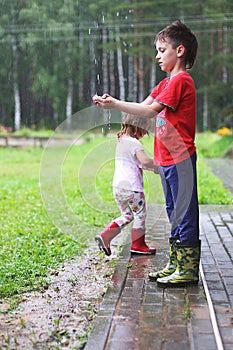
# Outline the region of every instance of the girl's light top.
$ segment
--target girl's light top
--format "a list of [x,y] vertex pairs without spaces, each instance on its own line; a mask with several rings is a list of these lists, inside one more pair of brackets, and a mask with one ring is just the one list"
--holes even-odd
[[143,183],[143,174],[142,167],[136,156],[136,152],[144,149],[139,140],[135,138],[125,135],[123,135],[118,141],[116,146],[115,167],[115,171],[113,181],[113,187],[121,188],[133,191],[144,192]]

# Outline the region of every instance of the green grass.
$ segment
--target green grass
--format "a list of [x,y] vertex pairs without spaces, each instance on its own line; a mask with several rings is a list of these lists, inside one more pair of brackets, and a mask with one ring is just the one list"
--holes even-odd
[[[1,210],[0,237],[1,246],[0,255],[0,297],[7,297],[37,288],[44,288],[46,284],[46,274],[50,268],[54,268],[64,261],[82,253],[84,246],[93,238],[95,234],[119,213],[113,198],[111,185],[114,168],[115,138],[102,138],[94,137],[91,141],[80,146],[61,147],[48,150],[36,149],[20,149],[0,148],[0,190]],[[198,167],[199,189],[200,204],[228,204],[233,199],[224,188],[220,180],[213,175],[199,156]],[[162,190],[159,176],[149,172],[145,172],[145,190],[148,203],[164,203]],[[153,155],[153,137],[143,139],[147,154]],[[41,189],[46,193],[46,197],[41,198]],[[221,138],[214,141],[220,143]]]
[[57,229],[46,214],[41,198],[38,179],[41,155],[42,151],[39,149],[30,150],[0,149],[0,180],[1,220],[0,239],[1,243],[0,258],[1,269],[0,270],[0,296],[7,296],[35,288],[42,288],[45,283],[44,278],[49,267],[53,267],[64,260],[69,259],[81,251],[83,243],[73,241],[70,237],[65,235]]
[[34,130],[27,128],[22,128],[18,131],[13,132],[13,135],[20,136],[31,136],[46,137],[50,137],[55,132],[52,130],[42,130],[44,129],[38,130]]
[[202,157],[209,158],[214,158],[223,157],[230,147],[233,147],[233,135],[229,135],[221,136],[216,133],[207,132],[198,134],[197,133],[196,142],[198,148],[198,152]]
[[216,133],[207,132],[203,133],[197,134],[196,141],[198,156],[198,167],[197,165],[198,173],[199,202],[201,204],[232,204],[232,195],[225,189],[221,180],[212,173],[208,165],[204,162],[203,158],[215,158],[224,157],[225,153],[232,147],[233,143],[233,135],[229,135],[221,136]]
[[232,204],[232,195],[225,188],[222,181],[212,173],[209,167],[203,160],[200,156],[197,163],[198,175],[198,196],[199,204]]

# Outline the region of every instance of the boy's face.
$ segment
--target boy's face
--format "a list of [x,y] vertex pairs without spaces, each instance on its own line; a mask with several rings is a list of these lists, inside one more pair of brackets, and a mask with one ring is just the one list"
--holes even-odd
[[172,43],[168,41],[170,40],[162,41],[158,40],[156,43],[156,47],[157,53],[156,57],[155,57],[161,69],[162,70],[166,72],[172,72],[175,68],[177,64],[179,55],[178,54],[178,48],[172,48]]

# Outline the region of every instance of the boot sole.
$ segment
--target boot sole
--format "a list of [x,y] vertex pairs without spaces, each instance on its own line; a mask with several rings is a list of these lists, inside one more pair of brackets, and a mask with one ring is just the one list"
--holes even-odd
[[158,281],[157,282],[157,286],[161,288],[180,288],[189,286],[196,285],[198,284],[198,280],[196,281],[191,281],[175,283],[162,283]]
[[102,236],[97,236],[96,235],[95,240],[97,243],[99,247],[100,251],[102,251],[108,256],[112,255],[111,254],[106,247],[102,238],[100,237]]
[[153,282],[158,281],[156,280],[160,277],[154,277],[148,276],[150,281],[155,281]]
[[131,250],[129,251],[133,254],[148,255],[152,255],[156,253],[156,251],[152,252],[143,252]]
[[149,275],[148,274],[149,280],[153,281],[157,281],[158,278],[161,278],[166,277],[171,275],[174,271],[172,272],[171,273],[166,275],[154,277]]

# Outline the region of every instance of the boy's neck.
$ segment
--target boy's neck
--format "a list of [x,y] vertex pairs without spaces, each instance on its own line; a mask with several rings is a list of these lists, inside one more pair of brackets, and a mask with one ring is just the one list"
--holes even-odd
[[169,73],[171,74],[169,75],[170,79],[179,74],[179,73],[186,72],[186,69],[185,68],[179,69]]

